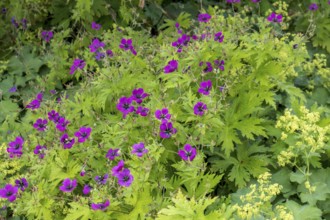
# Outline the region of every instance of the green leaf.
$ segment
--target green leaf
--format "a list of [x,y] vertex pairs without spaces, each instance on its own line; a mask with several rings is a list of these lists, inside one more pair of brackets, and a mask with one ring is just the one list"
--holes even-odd
[[321,219],[322,211],[316,207],[309,205],[304,205],[302,206],[297,203],[293,201],[289,201],[287,202],[286,202],[285,206],[293,213],[294,219],[305,220],[317,220]]

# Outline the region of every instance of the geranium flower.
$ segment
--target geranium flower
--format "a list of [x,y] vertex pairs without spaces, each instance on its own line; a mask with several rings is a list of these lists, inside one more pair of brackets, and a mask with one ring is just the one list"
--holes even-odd
[[211,15],[210,15],[206,13],[202,14],[199,14],[198,19],[199,22],[203,22],[206,23],[211,19]]
[[221,70],[222,71],[224,71],[224,63],[225,65],[224,60],[222,60],[218,61],[220,60],[215,60],[214,62],[215,66]]
[[116,177],[118,177],[119,173],[123,170],[124,166],[124,161],[122,160],[120,160],[117,165],[112,168],[112,175]]
[[194,114],[196,115],[200,115],[200,116],[204,115],[204,114],[207,109],[206,103],[205,105],[203,102],[198,102],[194,107]]
[[132,152],[130,153],[135,154],[139,157],[142,157],[144,154],[148,153],[148,149],[146,149],[143,142],[139,142],[141,143],[135,144],[132,146],[133,148]]
[[191,147],[191,145],[187,144],[184,147],[184,149],[180,149],[178,152],[178,155],[184,160],[188,160],[192,161],[195,157],[197,153],[196,152],[196,148]]
[[109,175],[107,174],[103,175],[105,176],[97,176],[94,178],[95,180],[98,184],[102,184],[102,185],[106,184],[107,180]]
[[77,69],[81,69],[82,70],[84,68],[86,64],[84,60],[79,59],[75,59],[71,67],[70,68],[70,74],[72,75]]
[[318,9],[318,5],[315,3],[311,3],[309,7],[309,10],[314,11],[316,11]]
[[72,138],[73,139],[69,138],[68,134],[65,133],[65,135],[64,133],[60,139],[61,143],[63,144],[63,148],[65,149],[69,149],[72,148],[73,144],[74,146],[75,140],[76,139]]
[[176,60],[172,60],[168,62],[168,63],[164,68],[164,73],[171,73],[177,70],[178,68],[178,61]]
[[160,110],[156,110],[155,113],[155,117],[163,122],[167,122],[166,121],[171,119],[171,115],[169,113],[167,108],[164,108]]
[[15,140],[9,143],[9,148],[8,146],[7,151],[9,154],[10,158],[13,158],[14,156],[21,157],[22,153],[22,148],[24,143],[24,139],[22,137],[18,136]]
[[35,123],[34,122],[33,127],[39,131],[44,131],[48,128],[47,127],[48,120],[40,118],[38,119],[37,119]]
[[110,205],[110,201],[108,200],[107,200],[103,203],[93,203],[91,204],[91,208],[94,210],[102,210],[102,211],[106,210],[109,205]]
[[78,138],[78,142],[81,143],[85,142],[87,140],[91,133],[91,128],[89,127],[84,127],[84,126],[80,128],[79,131],[75,132],[74,136]]
[[22,178],[20,179],[16,179],[15,182],[16,187],[17,187],[22,191],[23,191],[28,187],[28,183],[26,179],[27,178]]
[[101,25],[96,23],[96,22],[93,21],[91,25],[92,29],[97,30],[99,30],[101,27]]
[[139,116],[146,117],[147,116],[149,112],[149,108],[144,107],[140,106],[138,106],[138,108],[136,110],[136,114],[141,115]]
[[37,145],[34,150],[34,154],[39,155],[39,158],[42,159],[44,158],[45,154],[45,150],[47,150],[46,146]]
[[204,95],[209,95],[210,93],[211,87],[212,89],[212,84],[211,80],[207,80],[209,81],[204,81],[200,83],[200,89],[199,87],[198,92]]
[[72,180],[68,178],[66,179],[62,182],[62,184],[59,188],[61,191],[66,192],[72,192],[77,186],[77,180],[75,179]]
[[114,160],[118,155],[119,157],[119,149],[114,149],[110,148],[107,153],[106,155],[106,159],[107,158],[110,160]]
[[[201,62],[200,61],[199,66],[202,66],[203,67],[203,71],[204,73],[211,72],[212,72],[213,68],[211,63],[210,62]],[[205,63],[205,65],[203,64]]]
[[132,104],[133,99],[130,96],[129,98],[125,97],[121,97],[119,100],[119,101],[116,107],[117,107],[118,110],[122,112],[123,116],[123,118],[126,118],[126,115],[134,111],[135,109],[133,105]]
[[223,43],[224,38],[224,34],[223,36],[222,32],[219,32],[214,35],[214,40],[221,43],[222,41]]
[[131,174],[129,169],[125,169],[119,173],[117,177],[118,179],[118,184],[121,186],[129,187],[132,183],[134,179],[134,178]]
[[42,31],[41,35],[42,39],[46,41],[47,42],[49,42],[53,37],[53,32],[51,31]]
[[12,202],[16,200],[16,196],[18,191],[18,187],[16,186],[14,186],[10,184],[6,184],[5,187],[0,189],[0,197],[3,198],[8,199],[9,202]]
[[267,20],[271,22],[278,23],[282,22],[282,20],[283,16],[281,14],[277,14],[274,12],[273,12],[268,16]]
[[160,126],[160,137],[163,138],[170,138],[173,134],[177,133],[177,131],[173,126],[171,122],[164,121]]
[[92,187],[88,185],[84,185],[83,192],[84,195],[88,195],[90,192],[92,188]]

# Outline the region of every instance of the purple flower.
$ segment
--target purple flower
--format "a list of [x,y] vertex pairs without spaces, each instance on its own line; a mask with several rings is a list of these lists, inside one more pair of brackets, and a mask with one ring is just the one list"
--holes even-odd
[[97,51],[95,57],[95,59],[99,61],[105,57],[105,53],[104,53]]
[[129,187],[132,183],[132,182],[134,179],[134,178],[131,174],[129,169],[125,169],[119,173],[117,177],[118,179],[118,184],[121,186]]
[[45,150],[47,150],[46,146],[37,145],[34,150],[34,154],[39,155],[39,158],[42,159],[44,158],[45,154]]
[[178,34],[182,34],[182,30],[180,28],[180,24],[177,22],[175,25],[175,27],[177,31]]
[[283,16],[281,14],[277,14],[274,12],[273,12],[268,16],[267,20],[270,22],[274,22],[274,23],[278,22],[278,23],[282,22],[282,20]]
[[112,50],[106,50],[106,55],[109,57],[113,57],[114,55]]
[[[211,72],[212,72],[213,68],[211,63],[210,62],[201,62],[200,61],[199,66],[203,66],[203,71],[204,73]],[[205,65],[203,64],[205,63]]]
[[92,188],[92,187],[88,185],[84,185],[83,192],[84,196],[85,195],[89,194]]
[[54,122],[58,120],[60,116],[59,117],[59,113],[58,113],[54,110],[50,110],[52,111],[48,112],[48,118],[49,120]]
[[88,137],[90,136],[91,132],[91,128],[89,127],[82,127],[78,130],[80,131],[75,132],[74,136],[75,136],[78,138],[78,142],[81,143],[85,142]]
[[119,101],[116,107],[117,107],[118,110],[122,112],[123,116],[123,118],[126,118],[126,115],[134,111],[135,109],[133,105],[132,104],[133,99],[130,96],[129,98],[125,97],[121,97],[119,100]]
[[140,104],[142,103],[143,99],[147,97],[148,95],[149,97],[149,94],[144,92],[143,88],[137,88],[139,89],[134,89],[132,92],[132,94],[130,98],[137,103]]
[[309,10],[314,11],[316,11],[318,9],[318,5],[315,3],[311,3],[310,7],[309,5]]
[[183,46],[188,46],[188,44],[190,41],[190,37],[187,35],[183,35],[176,40],[178,41],[172,42],[172,46],[177,48],[177,52],[179,52],[179,54],[182,50]]
[[199,14],[198,19],[199,22],[204,22],[205,23],[209,22],[210,18],[211,20],[211,15],[210,15],[206,13],[202,14]]
[[69,149],[72,148],[73,144],[75,143],[75,139],[74,138],[70,139],[68,135],[68,134],[65,133],[65,135],[64,133],[60,139],[60,141],[63,145],[64,150],[65,149]]
[[214,40],[220,42],[220,43],[223,42],[224,36],[222,33],[223,32],[219,32],[214,35]]
[[47,125],[48,121],[49,120],[40,118],[38,119],[37,119],[35,123],[34,122],[33,127],[39,131],[45,131],[47,129]]
[[220,60],[215,60],[214,62],[215,66],[221,70],[222,71],[224,71],[224,63],[225,65],[224,60],[222,60],[218,61]]
[[171,122],[164,121],[160,126],[160,137],[163,138],[170,138],[173,134],[177,133],[177,131],[173,126]]
[[207,80],[209,81],[204,81],[200,83],[200,89],[199,87],[198,92],[204,95],[209,95],[210,93],[211,87],[212,89],[212,84],[211,80]]
[[205,105],[203,102],[198,102],[194,107],[194,114],[196,115],[200,115],[200,116],[204,115],[204,114],[207,109],[206,103]]
[[225,86],[220,86],[219,88],[220,92],[223,92],[225,88]]
[[15,86],[12,87],[7,91],[10,92],[12,93],[17,91],[17,87]]
[[171,119],[171,115],[169,113],[167,108],[163,108],[162,110],[156,110],[155,113],[155,117],[163,122],[168,122],[166,121]]
[[53,90],[48,91],[53,95],[57,94],[56,93],[56,90],[55,89]]
[[59,117],[57,120],[56,129],[60,131],[60,132],[64,132],[66,129],[66,127],[70,122],[63,117]]
[[23,191],[28,187],[28,183],[26,179],[27,178],[22,178],[20,179],[16,179],[15,182],[16,187],[17,187],[22,191]]
[[135,154],[139,157],[142,157],[144,154],[148,153],[148,149],[146,149],[143,142],[139,142],[141,143],[135,144],[132,146],[133,148],[132,152],[130,153]]
[[91,208],[94,210],[102,210],[102,211],[106,210],[109,205],[110,205],[110,201],[108,200],[107,200],[103,203],[97,203],[99,204],[93,203],[91,204]]
[[43,93],[39,92],[41,93],[39,93],[36,95],[36,99],[40,102],[42,102],[43,98]]
[[106,155],[106,159],[107,158],[112,161],[113,160],[118,156],[119,156],[119,149],[114,149],[110,148],[107,153]]
[[133,46],[130,50],[133,55],[137,55],[137,53],[135,49],[134,48]]
[[24,145],[24,139],[22,137],[18,136],[15,140],[9,143],[9,148],[8,146],[7,151],[9,154],[10,158],[13,158],[14,156],[21,157],[22,153],[23,143]]
[[86,171],[84,169],[80,172],[80,176],[83,176],[81,177],[85,176]]
[[106,45],[104,43],[99,40],[100,39],[95,38],[92,42],[90,46],[89,45],[90,51],[90,52],[94,53],[95,52],[100,48],[102,48]]
[[96,22],[93,21],[91,25],[92,29],[97,30],[99,30],[101,27],[101,25],[96,23]]
[[40,106],[40,101],[36,99],[35,99],[29,103],[26,107],[26,108],[30,108],[32,110],[38,109]]
[[256,3],[258,3],[262,1],[260,0],[251,0],[251,2]]
[[103,175],[105,176],[97,176],[94,178],[95,180],[98,184],[102,184],[102,185],[106,184],[107,180],[109,175],[107,174]]
[[8,201],[12,202],[16,200],[16,195],[18,191],[18,187],[14,186],[10,184],[6,184],[5,187],[0,189],[0,197],[3,198],[8,199]]
[[187,144],[184,146],[184,150],[180,149],[178,152],[178,155],[184,160],[188,160],[192,161],[195,157],[197,153],[196,152],[196,148],[192,148],[191,145]]
[[61,191],[66,192],[72,192],[77,186],[77,180],[75,179],[72,180],[68,178],[64,180],[62,184],[59,188]]
[[164,68],[164,73],[171,73],[177,70],[178,68],[178,61],[176,60],[172,60],[168,62],[168,63]]
[[70,74],[72,75],[78,68],[82,70],[84,68],[86,64],[84,60],[79,59],[75,59],[71,67],[70,68]]
[[51,31],[42,31],[41,35],[42,39],[46,41],[47,42],[49,42],[53,37],[53,32]]
[[146,117],[147,116],[149,112],[149,108],[144,107],[140,106],[138,106],[138,108],[136,110],[136,114],[141,115],[139,116]]
[[119,46],[121,49],[126,50],[131,50],[133,48],[132,43],[132,39],[127,39],[123,38],[121,41],[121,42]]
[[22,25],[22,28],[25,29],[27,28],[27,19],[23,18],[21,21]]
[[16,20],[15,17],[12,17],[11,20],[12,25],[13,24],[16,29],[17,27],[18,29],[19,25]]
[[122,160],[120,160],[117,165],[112,168],[112,175],[116,177],[118,177],[119,173],[123,170],[124,166],[124,161]]

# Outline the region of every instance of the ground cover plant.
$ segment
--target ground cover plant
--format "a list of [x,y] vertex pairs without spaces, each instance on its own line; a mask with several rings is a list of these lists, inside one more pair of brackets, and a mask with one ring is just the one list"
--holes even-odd
[[[268,11],[255,13],[260,1],[251,1],[246,8],[241,1],[225,1],[228,11],[218,6],[198,8],[198,15],[182,13],[176,18],[165,20],[156,36],[150,34],[150,29],[135,29],[131,26],[119,26],[113,21],[108,29],[93,19],[93,13],[79,24],[83,30],[72,30],[69,22],[52,28],[33,30],[27,20],[12,19],[11,24],[20,46],[15,55],[6,57],[1,61],[2,81],[1,113],[0,178],[0,216],[5,219],[247,219],[330,219],[329,135],[330,131],[329,88],[330,69],[327,65],[327,54],[321,54],[326,44],[320,36],[320,44],[310,42],[316,28],[305,28],[306,33],[295,33],[287,31],[290,26],[289,6],[284,0],[270,5]],[[306,9],[310,27],[317,26],[315,17],[319,19],[330,12],[330,4],[312,2]],[[87,6],[81,2],[78,11]],[[312,45],[321,47],[311,49]]]

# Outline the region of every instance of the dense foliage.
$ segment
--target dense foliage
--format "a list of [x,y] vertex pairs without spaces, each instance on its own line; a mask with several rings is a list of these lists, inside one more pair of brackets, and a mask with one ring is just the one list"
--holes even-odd
[[[329,168],[330,101],[330,69],[327,65],[328,46],[330,5],[326,1],[312,6],[307,0],[298,6],[292,1],[266,2],[252,1],[245,4],[238,1],[217,2],[123,1],[100,0],[56,1],[39,1],[5,2],[1,23],[5,27],[0,33],[4,49],[1,53],[0,154],[0,217],[20,219],[272,219],[330,219],[330,183]],[[162,16],[180,6],[187,10],[165,20]],[[299,13],[291,15],[296,6],[301,8]]]

